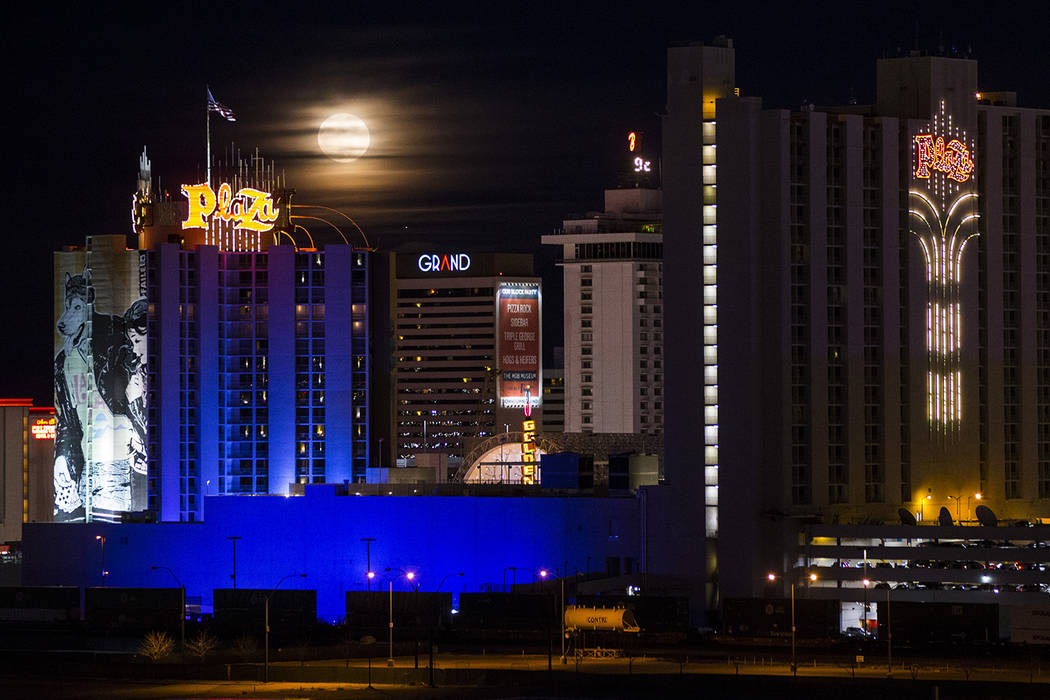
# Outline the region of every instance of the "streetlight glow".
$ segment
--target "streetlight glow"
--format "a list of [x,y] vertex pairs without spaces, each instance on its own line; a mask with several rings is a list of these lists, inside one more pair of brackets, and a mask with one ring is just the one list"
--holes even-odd
[[810,573],[809,575],[809,579],[811,582],[815,582],[818,578],[816,573]]
[[769,573],[768,575],[767,573],[767,579],[771,582],[775,581],[776,577],[777,576],[773,573]]

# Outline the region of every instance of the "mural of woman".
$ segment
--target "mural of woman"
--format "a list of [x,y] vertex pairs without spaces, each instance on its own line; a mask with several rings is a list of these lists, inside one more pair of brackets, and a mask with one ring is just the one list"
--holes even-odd
[[96,313],[93,309],[95,295],[90,270],[86,268],[80,275],[66,274],[64,289],[64,309],[55,326],[62,345],[54,361],[56,427],[54,478],[55,497],[54,518],[59,522],[82,521],[86,519],[116,519],[122,511],[145,509],[146,500],[145,399],[144,392],[146,315],[148,307],[144,299],[135,300],[121,316]]

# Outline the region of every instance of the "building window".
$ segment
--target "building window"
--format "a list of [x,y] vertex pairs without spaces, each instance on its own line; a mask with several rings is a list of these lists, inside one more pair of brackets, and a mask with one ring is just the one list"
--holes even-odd
[[1005,468],[1005,497],[1008,499],[1016,499],[1021,497],[1019,466],[1017,462],[1006,462],[1004,466]]

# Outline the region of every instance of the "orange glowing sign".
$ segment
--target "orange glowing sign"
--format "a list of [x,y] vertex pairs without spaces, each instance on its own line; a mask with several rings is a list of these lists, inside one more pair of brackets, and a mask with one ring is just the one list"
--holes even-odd
[[536,424],[534,420],[524,420],[522,424],[522,484],[533,485],[536,483],[536,476],[535,463],[536,459],[535,446],[535,434]]
[[629,152],[635,152],[640,146],[638,135],[633,131],[628,133],[627,140],[628,138],[628,148]]
[[56,417],[36,419],[30,427],[31,434],[35,439],[42,440],[54,440],[56,435]]
[[230,183],[221,183],[217,194],[208,183],[193,185],[182,185],[182,193],[187,197],[189,204],[187,219],[181,223],[183,229],[198,228],[208,228],[210,222],[213,218],[226,222],[233,222],[233,228],[257,232],[264,232],[272,229],[278,217],[278,212],[270,193],[249,187],[243,188],[233,193]]
[[946,144],[943,137],[935,137],[931,134],[918,134],[913,137],[916,146],[917,162],[914,174],[918,178],[928,179],[931,175],[931,170],[941,171],[949,178],[961,183],[967,181],[974,170],[974,163],[967,147],[957,139],[952,139]]

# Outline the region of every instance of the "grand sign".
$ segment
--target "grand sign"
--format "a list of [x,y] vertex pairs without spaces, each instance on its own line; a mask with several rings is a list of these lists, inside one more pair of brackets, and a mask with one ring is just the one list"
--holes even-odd
[[467,271],[470,267],[471,263],[471,259],[469,255],[465,253],[440,254],[430,253],[423,253],[418,257],[417,266],[420,271],[429,273],[438,272],[460,272]]
[[216,193],[208,183],[193,185],[182,185],[182,193],[187,197],[189,204],[187,219],[181,223],[183,229],[203,228],[207,229],[212,221],[217,220],[233,224],[234,229],[258,232],[264,232],[272,230],[278,217],[278,211],[270,193],[249,187],[243,188],[234,193],[229,183],[222,183]]

